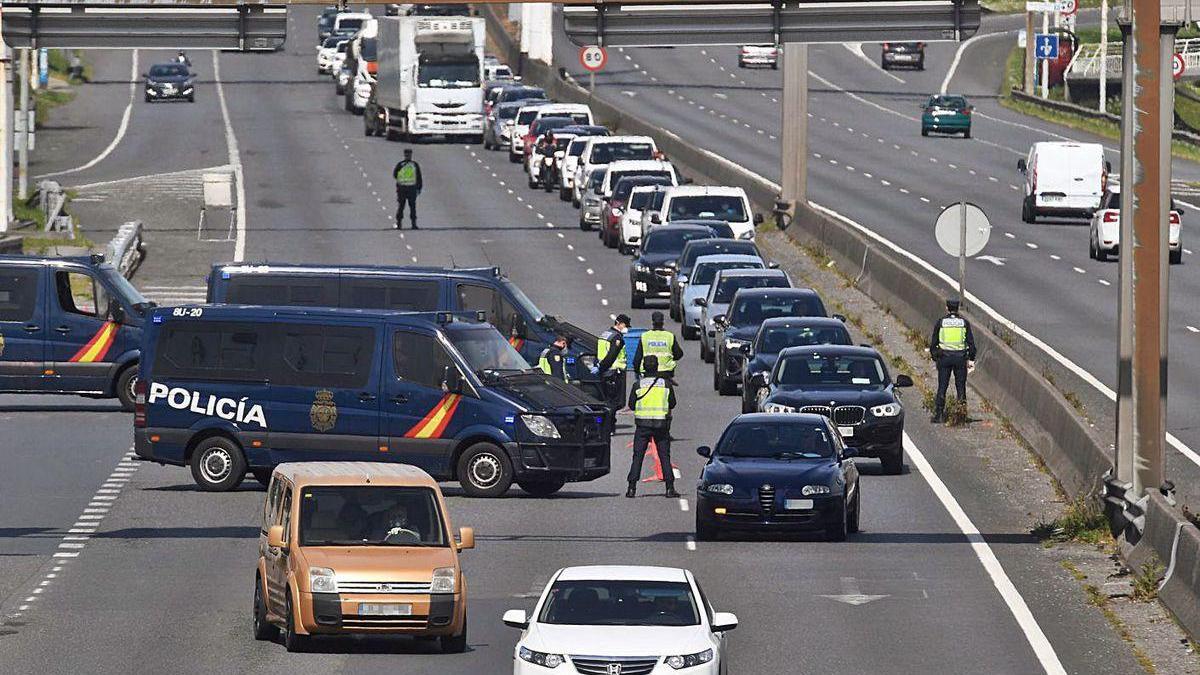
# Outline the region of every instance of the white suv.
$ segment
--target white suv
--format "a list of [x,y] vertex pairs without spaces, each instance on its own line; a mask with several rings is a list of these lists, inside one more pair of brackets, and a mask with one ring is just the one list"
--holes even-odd
[[741,187],[680,186],[667,189],[660,212],[650,218],[654,225],[677,220],[712,219],[727,221],[737,239],[753,240],[755,236],[755,226],[763,221],[761,214],[753,213],[746,191]]
[[606,165],[613,161],[626,160],[646,160],[653,159],[657,153],[657,147],[653,139],[647,136],[598,136],[590,138],[581,153],[577,162],[574,181],[574,202],[581,202],[583,184],[595,168]]
[[[1105,261],[1111,256],[1119,256],[1121,223],[1120,204],[1120,186],[1110,185],[1104,195],[1100,207],[1093,215],[1091,219],[1089,237],[1089,258]],[[1182,260],[1181,227],[1182,215],[1172,198],[1169,217],[1168,246],[1169,264],[1180,264]]]

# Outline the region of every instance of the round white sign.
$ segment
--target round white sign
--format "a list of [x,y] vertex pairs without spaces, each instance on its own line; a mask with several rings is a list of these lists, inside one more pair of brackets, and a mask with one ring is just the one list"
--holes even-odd
[[592,45],[581,48],[579,55],[579,59],[582,66],[587,70],[591,72],[597,72],[603,69],[607,62],[607,52],[602,46]]
[[943,209],[937,220],[935,226],[935,237],[941,249],[949,255],[956,256],[960,255],[962,215],[965,205],[966,225],[966,241],[965,256],[974,256],[981,252],[989,240],[991,227],[990,222],[983,210],[971,203],[955,203]]

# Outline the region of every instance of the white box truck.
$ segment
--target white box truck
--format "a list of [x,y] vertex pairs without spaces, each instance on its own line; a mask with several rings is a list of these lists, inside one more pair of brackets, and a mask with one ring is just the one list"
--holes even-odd
[[475,17],[404,16],[380,18],[377,37],[378,59],[376,99],[386,112],[387,137],[391,140],[438,136],[467,137],[482,144],[483,116],[482,65],[486,30],[484,19]]

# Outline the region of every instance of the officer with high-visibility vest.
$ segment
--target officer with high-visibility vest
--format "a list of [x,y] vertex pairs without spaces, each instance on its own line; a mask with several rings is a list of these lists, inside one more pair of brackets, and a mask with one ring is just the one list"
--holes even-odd
[[569,343],[568,337],[562,334],[557,334],[553,343],[541,352],[537,366],[546,374],[567,383],[571,381],[568,365],[567,354]]
[[966,402],[966,379],[969,368],[973,367],[976,354],[976,348],[970,324],[959,313],[960,302],[956,299],[946,299],[947,314],[935,323],[929,345],[929,351],[937,366],[938,379],[933,418],[934,423],[945,422],[945,399],[951,375],[954,376],[958,401]]
[[605,399],[614,412],[622,408],[624,404],[623,398],[627,387],[626,371],[627,367],[627,359],[624,336],[632,324],[631,318],[623,313],[615,317],[613,325],[601,333],[598,339],[596,356],[599,361],[591,371],[593,375],[601,375]]
[[651,440],[654,441],[666,489],[665,496],[676,498],[680,495],[674,490],[674,476],[670,455],[670,433],[671,411],[677,404],[672,381],[658,372],[657,358],[651,354],[642,361],[642,375],[632,388],[628,402],[630,408],[634,410],[635,428],[631,466],[628,476],[627,498],[635,498],[637,485],[641,477],[643,459]]
[[413,149],[407,148],[403,152],[404,159],[395,165],[393,172],[393,177],[395,181],[398,206],[395,228],[401,230],[406,204],[410,207],[411,229],[419,229],[417,225],[417,217],[416,200],[423,188],[423,181],[422,174],[419,164],[412,160]]
[[651,317],[652,328],[641,335],[634,360],[635,371],[639,376],[646,371],[644,364],[645,359],[650,356],[656,357],[658,374],[667,379],[673,379],[678,360],[683,357],[683,351],[675,335],[663,328],[664,316],[661,311],[654,311]]

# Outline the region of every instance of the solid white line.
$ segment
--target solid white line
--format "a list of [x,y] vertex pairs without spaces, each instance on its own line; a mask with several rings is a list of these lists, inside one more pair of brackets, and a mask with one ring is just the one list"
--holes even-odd
[[1019,592],[1013,584],[989,545],[911,438],[906,432],[903,436],[903,448],[920,475],[929,486],[970,543],[973,551],[1021,628],[1045,672],[1055,675],[1066,672],[1054,649]]
[[237,140],[232,126],[220,75],[219,54],[218,50],[213,50],[212,55],[214,80],[223,120],[226,142],[230,165],[234,171],[237,192],[236,233],[234,252],[234,262],[242,262],[245,256],[246,224],[246,199],[243,167],[240,159]]
[[965,41],[960,44],[951,63],[950,67],[941,85],[939,92],[943,95],[947,94],[948,88],[957,69],[960,63],[962,56],[966,49],[977,41],[990,37],[1001,36],[1005,36],[1015,31],[976,35]]
[[115,137],[105,149],[97,156],[82,166],[71,169],[39,175],[34,178],[47,178],[79,172],[93,167],[112,153],[123,138],[128,129],[134,104],[137,85],[140,79],[138,69],[138,49],[132,51],[129,96],[129,100],[125,109]]

